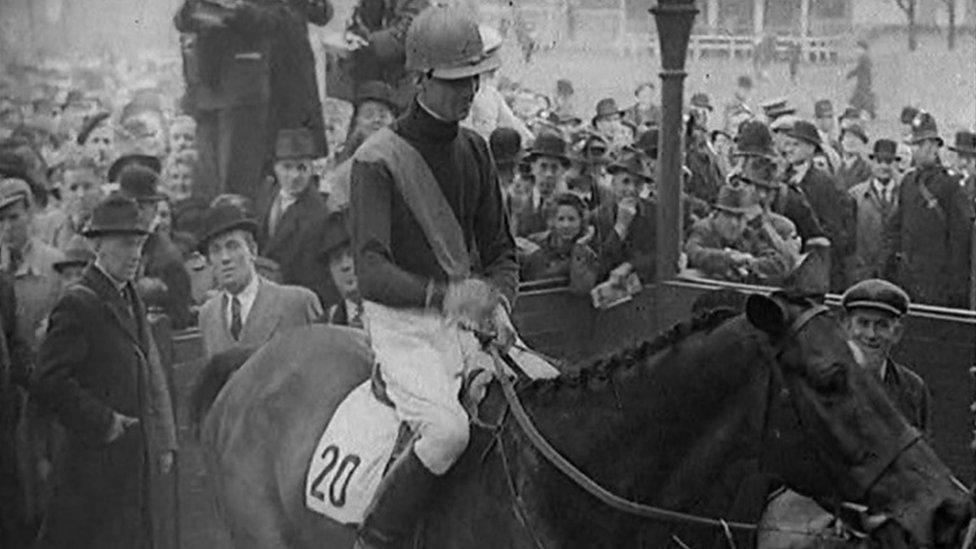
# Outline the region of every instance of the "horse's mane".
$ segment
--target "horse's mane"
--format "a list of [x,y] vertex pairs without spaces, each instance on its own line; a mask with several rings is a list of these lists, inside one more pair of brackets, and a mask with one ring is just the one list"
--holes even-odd
[[738,316],[742,312],[726,308],[719,308],[694,317],[689,320],[676,323],[653,339],[645,341],[635,346],[626,348],[610,356],[597,359],[579,369],[576,373],[558,376],[554,378],[533,380],[526,382],[522,389],[523,393],[530,393],[545,389],[554,389],[562,387],[587,387],[592,380],[605,380],[616,372],[628,370],[641,363],[649,357],[663,350],[673,347],[696,333],[709,332],[733,317]]

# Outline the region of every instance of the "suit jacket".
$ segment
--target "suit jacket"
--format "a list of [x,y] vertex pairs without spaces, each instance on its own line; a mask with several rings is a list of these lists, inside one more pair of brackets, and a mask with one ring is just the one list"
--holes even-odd
[[143,250],[143,277],[160,279],[166,286],[166,291],[158,295],[140,296],[150,305],[157,305],[170,317],[174,329],[183,329],[192,322],[189,307],[192,301],[190,277],[185,267],[181,251],[166,234],[154,233],[148,237]]
[[259,277],[259,286],[255,300],[243,325],[239,341],[231,336],[226,313],[227,306],[225,297],[222,293],[209,299],[202,307],[199,314],[199,324],[203,339],[205,354],[208,359],[214,355],[235,347],[259,347],[272,338],[278,331],[310,324],[323,315],[323,310],[317,297],[308,289],[295,286],[281,285]]
[[593,240],[596,244],[598,259],[598,280],[604,280],[610,272],[624,262],[631,262],[642,283],[647,284],[654,280],[656,264],[656,203],[642,200],[638,205],[638,212],[632,221],[626,236],[622,241],[614,228],[617,215],[617,203],[607,203],[595,211],[594,218],[595,235]]
[[[68,289],[51,314],[48,331],[40,349],[31,395],[43,409],[53,412],[66,430],[63,459],[56,460],[54,487],[44,532],[37,547],[145,547],[152,532],[150,477],[161,453],[176,449],[177,441],[172,405],[164,371],[145,316],[145,308],[130,283],[127,287],[128,299],[124,298],[106,275],[93,266],[89,266],[78,284]],[[115,412],[141,420],[111,444],[105,441]]]
[[878,278],[883,276],[885,262],[884,241],[886,230],[897,210],[898,198],[898,188],[892,189],[892,199],[889,204],[877,191],[872,178],[855,185],[848,191],[853,201],[855,225],[855,250],[848,262],[848,282],[852,284],[870,278]]
[[284,213],[278,223],[274,235],[269,235],[269,218],[279,191],[276,183],[271,190],[272,197],[263,213],[261,247],[262,255],[278,263],[281,271],[282,283],[305,287],[315,292],[322,304],[327,306],[338,301],[339,296],[330,274],[328,256],[323,248],[329,211],[326,200],[318,191],[315,185],[310,183],[308,187]]
[[932,435],[931,408],[931,396],[922,378],[909,368],[889,359],[882,382],[883,387],[896,407],[904,416],[911,425],[915,427],[931,440]]
[[182,40],[184,63],[184,74],[187,90],[187,103],[190,110],[215,110],[247,105],[268,103],[271,96],[271,61],[272,37],[288,29],[287,22],[292,13],[288,4],[269,0],[244,0],[236,11],[227,17],[222,27],[208,28],[199,24],[193,15],[206,3],[196,0],[186,0],[173,20],[177,30],[186,34]]

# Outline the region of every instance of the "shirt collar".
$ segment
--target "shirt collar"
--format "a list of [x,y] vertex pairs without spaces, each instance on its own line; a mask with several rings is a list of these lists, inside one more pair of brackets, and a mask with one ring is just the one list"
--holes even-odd
[[426,105],[424,103],[418,95],[417,100],[418,105],[430,116],[436,120],[443,122],[450,122],[436,113],[430,108]]
[[813,163],[809,160],[794,166],[793,167],[794,172],[791,178],[791,182],[795,183],[799,183],[804,179],[810,168]]
[[115,287],[117,291],[122,292],[125,288],[127,284],[127,281],[120,281],[112,275],[102,266],[97,258],[96,259],[93,265],[99,271],[109,280],[113,287]]
[[[257,273],[254,273],[250,281],[236,296],[240,301],[251,301],[255,298],[258,288],[259,282]],[[228,300],[228,301],[233,298],[235,294],[231,294],[228,290],[224,290],[224,294]]]

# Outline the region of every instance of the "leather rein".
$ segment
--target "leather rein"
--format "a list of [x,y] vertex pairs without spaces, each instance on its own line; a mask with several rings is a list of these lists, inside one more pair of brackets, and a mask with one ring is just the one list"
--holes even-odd
[[[524,407],[515,389],[515,383],[506,372],[504,365],[516,372],[523,371],[508,354],[500,353],[496,346],[489,346],[490,352],[494,360],[495,369],[510,411],[518,424],[534,448],[553,466],[586,492],[606,505],[616,510],[629,515],[662,521],[717,528],[722,530],[730,544],[734,546],[732,539],[732,531],[749,532],[756,532],[758,528],[757,524],[729,521],[718,518],[705,517],[634,502],[609,491],[584,473],[557,450],[552,445],[538,429]],[[820,305],[806,310],[793,321],[786,333],[795,337],[814,318],[829,311],[828,307]]]

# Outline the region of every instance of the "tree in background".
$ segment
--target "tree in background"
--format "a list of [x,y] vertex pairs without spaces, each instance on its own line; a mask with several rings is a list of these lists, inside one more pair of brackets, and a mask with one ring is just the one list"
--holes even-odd
[[[916,9],[917,5],[917,0],[893,0],[906,15],[908,22],[908,46],[910,51],[915,51],[917,47]],[[951,4],[953,0],[946,0]]]
[[948,19],[947,20],[948,29],[947,42],[947,46],[950,51],[955,49],[956,35],[956,0],[942,0],[946,6]]

